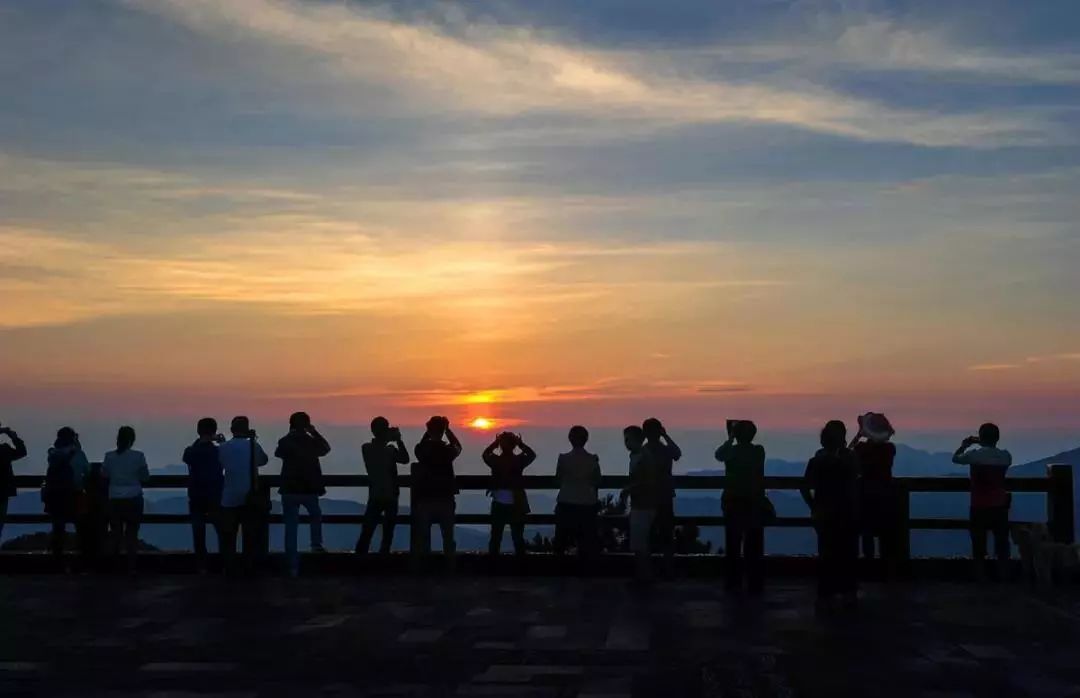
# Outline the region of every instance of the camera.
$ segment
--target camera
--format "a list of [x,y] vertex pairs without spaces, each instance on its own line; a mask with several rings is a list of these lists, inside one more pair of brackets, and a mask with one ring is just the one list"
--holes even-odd
[[390,427],[387,433],[388,438],[393,441],[401,440],[401,433],[400,428],[396,427]]

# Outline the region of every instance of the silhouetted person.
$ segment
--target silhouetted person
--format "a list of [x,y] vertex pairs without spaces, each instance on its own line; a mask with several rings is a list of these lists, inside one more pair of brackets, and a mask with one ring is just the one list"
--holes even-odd
[[809,462],[806,469],[801,493],[810,510],[818,538],[819,572],[818,595],[819,606],[822,610],[839,594],[849,607],[857,603],[858,515],[858,496],[857,467],[853,453],[847,447],[845,425],[837,419],[827,423],[821,433],[821,448]]
[[[1006,578],[1011,551],[1009,536],[1009,511],[1011,503],[1011,495],[1005,488],[1006,473],[1013,461],[1009,451],[997,448],[1000,438],[1000,430],[995,424],[987,423],[980,426],[978,435],[965,438],[953,456],[953,463],[970,466],[971,489],[970,510],[970,526],[975,573],[978,579],[984,578],[988,531],[993,534],[995,554],[998,564],[998,576],[1002,579]],[[968,450],[975,445],[980,447],[975,450]]]
[[372,440],[362,446],[362,456],[369,479],[369,493],[364,515],[362,531],[355,548],[357,553],[364,554],[368,552],[376,527],[382,523],[381,554],[389,554],[392,550],[395,522],[399,509],[398,464],[409,464],[409,453],[403,441],[400,429],[392,427],[386,417],[378,417],[371,421]]
[[197,440],[185,449],[182,459],[188,468],[188,498],[196,563],[200,572],[205,572],[207,565],[206,524],[211,522],[217,534],[219,551],[221,547],[221,499],[224,486],[224,473],[219,454],[219,445],[225,441],[224,436],[218,433],[218,425],[215,419],[206,416],[197,422]]
[[521,556],[526,554],[526,544],[524,536],[525,522],[530,509],[523,479],[523,471],[536,460],[536,454],[517,433],[503,432],[483,451],[482,460],[491,469],[491,527],[489,545],[489,555],[496,556],[500,553],[503,534],[506,526],[510,526],[515,554]]
[[108,483],[109,509],[109,519],[113,540],[113,549],[118,555],[122,549],[126,557],[126,566],[129,574],[135,574],[138,545],[138,535],[144,509],[143,484],[149,480],[150,474],[144,454],[132,448],[136,438],[135,430],[129,426],[122,426],[118,431],[115,450],[105,454],[102,465],[102,476]]
[[898,563],[900,526],[898,502],[898,494],[895,487],[892,473],[896,452],[895,446],[890,440],[895,431],[884,414],[868,413],[859,417],[859,429],[850,446],[855,455],[859,471],[859,481],[862,549],[864,558],[871,559],[875,558],[875,541],[879,543],[880,555],[886,564],[886,578],[891,579],[895,574]]
[[299,519],[299,510],[302,505],[310,517],[310,547],[313,552],[325,552],[323,545],[320,497],[326,493],[319,459],[330,452],[330,446],[326,440],[316,429],[306,413],[298,412],[291,415],[289,422],[290,432],[280,439],[275,454],[282,462],[280,494],[285,528],[285,549],[288,572],[293,578],[299,574],[299,556],[297,542]]
[[630,508],[630,546],[635,556],[636,577],[639,582],[647,583],[652,581],[651,547],[653,526],[657,516],[657,510],[663,499],[669,499],[668,492],[664,489],[662,470],[658,467],[645,447],[645,438],[643,428],[633,425],[624,429],[624,442],[629,454],[629,483],[622,491],[620,499],[624,502],[628,497]]
[[269,460],[246,416],[237,416],[232,419],[231,428],[232,438],[219,446],[218,454],[223,468],[224,477],[221,505],[222,524],[221,549],[223,568],[227,574],[234,574],[238,571],[236,561],[236,546],[238,533],[242,535],[242,569],[249,574],[255,572],[262,549],[263,523],[267,514],[265,495],[258,483],[258,468],[265,466]]
[[414,450],[417,461],[413,472],[412,489],[413,520],[411,549],[415,567],[431,552],[431,524],[438,524],[441,530],[444,550],[448,563],[452,568],[456,549],[454,523],[456,506],[455,497],[458,491],[455,478],[454,462],[463,450],[460,442],[450,428],[448,418],[436,415],[427,422],[425,434]]
[[598,510],[598,489],[602,477],[598,456],[585,449],[590,434],[584,426],[573,426],[567,436],[572,447],[569,452],[560,454],[557,464],[556,477],[559,487],[555,512],[556,524],[554,543],[555,552],[562,555],[571,544],[577,545],[579,557],[589,558],[596,554],[598,546],[597,518]]
[[9,498],[17,496],[17,491],[12,463],[27,456],[27,446],[14,430],[9,427],[0,427],[0,436],[7,436],[12,444],[0,443],[0,539],[2,539],[2,533],[7,514],[9,503]]
[[42,491],[42,498],[45,510],[51,519],[50,550],[55,560],[62,561],[66,524],[71,523],[77,525],[79,501],[83,493],[84,481],[89,470],[89,464],[80,444],[78,434],[70,427],[62,427],[58,432],[53,447],[49,449],[45,479]]
[[657,483],[657,491],[656,514],[652,529],[652,536],[659,544],[660,549],[664,556],[665,572],[670,574],[675,550],[674,541],[674,505],[675,491],[673,483],[673,466],[682,456],[681,450],[658,419],[650,418],[643,423],[642,428],[646,440],[644,448],[656,471]]
[[763,446],[752,443],[757,433],[756,425],[750,421],[728,421],[728,438],[715,452],[716,459],[725,464],[726,483],[721,502],[725,518],[726,587],[730,592],[741,588],[744,574],[744,562],[748,592],[758,593],[763,589],[763,571],[764,528],[766,512],[766,495],[764,483],[766,454]]

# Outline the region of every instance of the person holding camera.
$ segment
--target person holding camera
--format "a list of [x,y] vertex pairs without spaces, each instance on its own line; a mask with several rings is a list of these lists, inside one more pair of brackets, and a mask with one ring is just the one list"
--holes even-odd
[[11,442],[10,444],[4,443],[0,444],[0,538],[2,534],[8,510],[9,498],[16,496],[17,492],[14,479],[13,462],[21,459],[27,456],[28,452],[24,442],[12,428],[0,425],[0,436],[6,436]]
[[482,460],[491,469],[491,528],[489,544],[489,554],[494,559],[500,552],[504,529],[509,523],[515,554],[520,557],[526,554],[524,532],[526,517],[530,510],[523,478],[523,471],[536,460],[537,453],[524,442],[519,434],[503,432],[483,451]]
[[257,436],[246,415],[232,418],[231,427],[232,438],[218,447],[218,455],[224,476],[221,498],[221,517],[222,521],[221,550],[223,569],[226,574],[236,573],[236,549],[237,535],[242,533],[242,564],[245,572],[253,573],[262,548],[263,522],[267,513],[265,509],[265,496],[259,491],[257,470],[269,463],[269,458],[257,440]]
[[450,427],[449,419],[444,416],[435,416],[428,420],[425,433],[414,450],[417,461],[413,468],[412,489],[413,523],[411,552],[415,569],[431,551],[430,526],[437,523],[441,530],[444,554],[447,558],[448,566],[452,568],[456,551],[454,529],[457,488],[453,462],[462,454],[462,445]]
[[362,445],[362,456],[369,479],[369,495],[365,509],[362,530],[355,549],[358,554],[367,554],[375,531],[381,520],[382,530],[380,554],[389,554],[392,549],[395,521],[399,508],[398,464],[409,464],[410,458],[399,428],[391,426],[386,418],[380,416],[371,421],[372,440]]
[[[1005,579],[1011,554],[1011,545],[1009,537],[1009,512],[1011,504],[1011,495],[1005,487],[1007,471],[1013,462],[1009,451],[997,448],[1001,437],[999,427],[991,423],[985,423],[979,429],[978,435],[965,438],[951,459],[956,464],[970,467],[971,490],[970,509],[970,529],[976,578],[981,580],[985,575],[985,559],[987,555],[987,533],[993,534],[999,577]],[[977,445],[978,449],[968,450]]]
[[280,492],[285,530],[285,549],[288,574],[295,578],[299,572],[299,556],[297,545],[300,506],[304,507],[310,517],[310,547],[313,552],[325,552],[323,545],[320,497],[326,493],[320,459],[331,451],[327,441],[315,428],[308,414],[304,412],[295,412],[289,419],[289,432],[279,440],[275,455],[282,460]]
[[744,564],[748,591],[753,595],[762,592],[764,579],[763,570],[764,534],[765,519],[771,506],[767,504],[764,482],[766,454],[762,446],[753,442],[757,432],[756,424],[747,420],[728,420],[727,425],[728,439],[716,450],[715,459],[725,464],[726,485],[721,500],[725,521],[726,589],[733,592],[741,589],[744,575]]
[[188,496],[194,549],[198,571],[205,574],[207,562],[206,531],[207,523],[211,522],[217,534],[220,551],[221,547],[221,531],[220,510],[224,479],[223,469],[219,455],[219,446],[225,441],[224,436],[218,433],[218,423],[214,418],[204,417],[197,422],[197,440],[184,450],[182,458],[188,469]]
[[650,418],[644,421],[642,428],[645,439],[644,449],[656,472],[658,493],[654,520],[651,535],[653,539],[659,543],[659,547],[664,557],[664,573],[670,576],[675,552],[674,537],[674,500],[676,495],[673,483],[673,465],[682,458],[682,451],[669,434],[660,420],[656,418]]

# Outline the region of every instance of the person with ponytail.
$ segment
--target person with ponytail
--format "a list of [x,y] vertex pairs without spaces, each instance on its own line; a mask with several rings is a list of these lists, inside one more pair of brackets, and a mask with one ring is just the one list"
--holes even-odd
[[103,459],[102,475],[108,482],[109,518],[113,539],[113,549],[118,555],[122,547],[126,555],[127,570],[131,574],[135,573],[139,529],[144,509],[143,494],[143,484],[149,480],[149,471],[144,454],[132,448],[136,438],[135,430],[129,426],[123,426],[118,430],[116,450],[108,452]]

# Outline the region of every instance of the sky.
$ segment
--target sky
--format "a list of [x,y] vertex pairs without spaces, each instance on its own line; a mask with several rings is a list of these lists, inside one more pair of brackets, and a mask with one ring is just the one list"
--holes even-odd
[[686,428],[713,428],[728,417],[753,418],[766,428],[809,432],[827,419],[884,409],[901,430],[967,433],[989,418],[1010,429],[1080,434],[1080,6],[1072,2],[713,1],[593,0],[364,3],[338,0],[8,0],[0,9],[0,422],[146,422],[243,412],[270,419],[304,408],[322,423],[365,424],[376,413],[412,426],[439,412],[461,423],[483,415],[499,426],[616,425],[654,415]]

